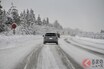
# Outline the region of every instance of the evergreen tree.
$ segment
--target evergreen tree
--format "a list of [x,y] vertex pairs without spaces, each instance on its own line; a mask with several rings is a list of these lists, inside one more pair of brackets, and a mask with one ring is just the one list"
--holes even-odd
[[8,14],[8,17],[12,19],[12,22],[14,22],[18,24],[19,26],[20,22],[20,18],[18,12],[18,11],[14,5],[13,6],[13,2],[12,5],[7,14]]
[[44,19],[43,18],[43,23],[41,24],[46,25],[47,21]]
[[62,27],[57,20],[56,20],[53,25],[55,28],[60,29],[64,29]]
[[21,11],[20,16],[21,25],[23,25],[25,27],[24,25],[26,24],[26,14],[24,9],[23,14]]
[[23,30],[27,28],[27,26],[28,26],[26,17],[27,15],[24,9],[23,14],[21,11],[20,16],[21,25]]
[[36,21],[35,15],[33,10],[31,8],[30,12],[30,16],[31,24],[35,23]]
[[2,22],[5,23],[6,23],[7,17],[5,9],[2,14]]
[[32,9],[30,10],[27,9],[26,13],[24,9],[23,13],[20,14],[21,19],[20,17],[21,20],[21,26],[22,28],[21,27],[22,32],[25,32],[27,34],[31,34],[32,32],[33,27],[33,23],[35,23],[35,15],[33,10]]
[[0,15],[2,15],[2,11],[1,8],[2,10],[1,2],[0,0]]
[[4,30],[3,19],[3,14],[1,13],[3,13],[1,4],[1,0],[0,3],[0,32],[4,31],[5,29]]
[[5,9],[2,14],[2,20],[3,26],[6,32],[8,29],[7,27],[9,26],[5,23],[7,22],[7,17]]
[[40,15],[38,15],[37,21],[37,25],[42,25],[42,23]]
[[30,14],[28,9],[27,8],[26,18],[26,22],[29,28],[31,22],[30,19]]
[[49,18],[47,16],[46,24],[49,24]]

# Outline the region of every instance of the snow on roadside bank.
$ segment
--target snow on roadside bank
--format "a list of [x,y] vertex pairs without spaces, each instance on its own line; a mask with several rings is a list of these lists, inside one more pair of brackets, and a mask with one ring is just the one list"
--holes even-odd
[[26,35],[20,35],[22,36],[15,35],[17,36],[0,36],[0,69],[15,69],[15,66],[19,64],[17,63],[21,63],[28,54],[33,50],[35,49],[33,48],[36,48],[40,43],[41,45],[42,41],[41,36]]
[[[98,39],[94,39],[81,37],[70,37],[66,40],[69,42],[80,47],[85,49],[90,50],[96,53],[97,52],[103,55],[104,53],[104,43],[103,42],[104,40]],[[100,42],[101,40],[102,42],[103,43]],[[86,41],[86,39],[87,39],[87,40]],[[94,41],[95,41],[95,42],[94,43]]]
[[38,39],[42,37],[39,35],[16,35],[8,36],[0,35],[0,49],[3,49],[15,47],[22,43],[25,43],[26,41],[30,41],[34,39]]
[[67,40],[71,41],[70,40],[74,42],[76,45],[76,43],[81,45],[89,47],[96,48],[104,50],[104,40],[100,39],[94,39],[81,37],[71,37],[71,40],[70,38]]
[[104,44],[104,39],[95,39],[83,37],[76,36],[74,37],[80,40],[89,41],[89,42],[98,43]]
[[[89,59],[91,62],[93,59],[95,60],[98,59],[99,60],[99,59],[102,59],[104,61],[104,58],[100,56],[95,53],[95,54],[94,53],[91,53],[91,51],[88,51],[80,48],[80,47],[79,48],[77,46],[71,45],[70,43],[68,43],[66,41],[64,41],[65,38],[62,39],[60,39],[60,41],[59,41],[60,43],[59,44],[60,44],[60,46],[72,59],[75,60],[76,63],[78,63],[80,66],[82,66],[84,69],[83,62],[85,59]],[[104,69],[103,67],[99,67],[99,68],[93,68],[93,67],[91,67],[91,66],[88,68],[87,69]],[[104,64],[103,65],[104,66]],[[86,68],[85,69],[86,69]]]

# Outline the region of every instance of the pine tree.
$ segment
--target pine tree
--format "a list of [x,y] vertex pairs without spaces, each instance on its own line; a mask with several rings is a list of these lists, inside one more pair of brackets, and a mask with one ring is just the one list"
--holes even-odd
[[26,18],[26,22],[29,28],[31,22],[30,19],[30,13],[28,9],[27,8]]
[[47,24],[45,23],[47,23],[45,19],[44,18],[42,24],[45,25]]
[[3,13],[1,4],[1,0],[0,3],[0,32],[4,31],[3,19],[3,14],[1,13]]
[[2,10],[1,2],[0,0],[0,15],[2,15],[2,11],[1,8]]
[[26,13],[24,9],[23,13],[21,12],[20,16],[21,24],[22,29],[21,27],[22,32],[25,32],[27,34],[31,34],[32,32],[33,27],[33,23],[35,23],[35,15],[33,10],[32,9],[30,10],[27,9]]
[[12,19],[12,22],[14,22],[18,24],[19,26],[20,22],[20,18],[18,12],[18,11],[14,5],[13,6],[13,2],[12,5],[8,12],[7,11],[8,17]]
[[56,20],[53,25],[55,28],[60,29],[64,29],[62,27],[57,20]]
[[26,14],[24,9],[23,14],[21,11],[20,16],[21,25],[24,27],[26,27],[26,22],[27,22],[26,18]]
[[33,10],[31,8],[30,12],[30,16],[31,24],[35,23],[36,21],[35,15]]
[[20,19],[21,23],[20,25],[23,27],[20,29],[25,30],[26,30],[28,26],[27,23],[26,17],[27,15],[24,9],[23,14],[21,11],[20,15]]
[[7,20],[7,17],[5,9],[2,14],[2,21],[5,31],[9,30],[8,29],[8,25],[6,24]]
[[40,15],[38,15],[37,21],[37,25],[42,25],[42,23]]
[[46,24],[49,24],[49,18],[47,16]]
[[2,14],[2,19],[3,23],[6,23],[7,17],[5,9]]

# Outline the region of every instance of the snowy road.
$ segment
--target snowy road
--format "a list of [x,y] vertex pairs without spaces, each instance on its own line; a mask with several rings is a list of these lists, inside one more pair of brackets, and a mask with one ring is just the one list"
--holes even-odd
[[26,66],[25,69],[75,69],[68,58],[67,59],[67,55],[63,52],[64,51],[60,49],[60,47],[55,44],[45,44],[47,45],[42,45],[42,47],[38,49],[38,50],[33,52],[30,59],[29,60],[29,61]]
[[[1,39],[0,41],[5,40],[6,40],[5,42],[1,42],[0,51],[0,69],[104,69],[104,67],[99,66],[97,67],[95,66],[102,64],[100,65],[104,66],[104,44],[103,42],[104,40],[102,40],[102,43],[96,40],[96,43],[90,41],[91,39],[88,41],[76,38],[68,37],[70,36],[61,37],[59,40],[59,45],[57,45],[53,43],[48,44],[48,43],[44,45],[42,39],[42,37],[38,36],[15,36],[11,38],[7,37],[0,37]],[[85,66],[82,64],[84,60],[86,58],[90,60],[92,62],[93,59],[95,62],[94,64],[84,63],[86,64]],[[103,60],[103,63],[97,61],[98,64],[95,64],[96,63],[96,59],[99,60]],[[12,41],[12,42],[10,41],[11,39]],[[86,66],[87,64],[87,68]],[[16,39],[18,40],[15,40]]]

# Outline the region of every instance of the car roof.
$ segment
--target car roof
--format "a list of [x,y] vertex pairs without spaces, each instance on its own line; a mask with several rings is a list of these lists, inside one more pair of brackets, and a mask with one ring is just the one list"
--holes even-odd
[[47,33],[44,35],[49,36],[56,36],[56,33]]
[[48,34],[57,34],[55,33],[45,33]]

